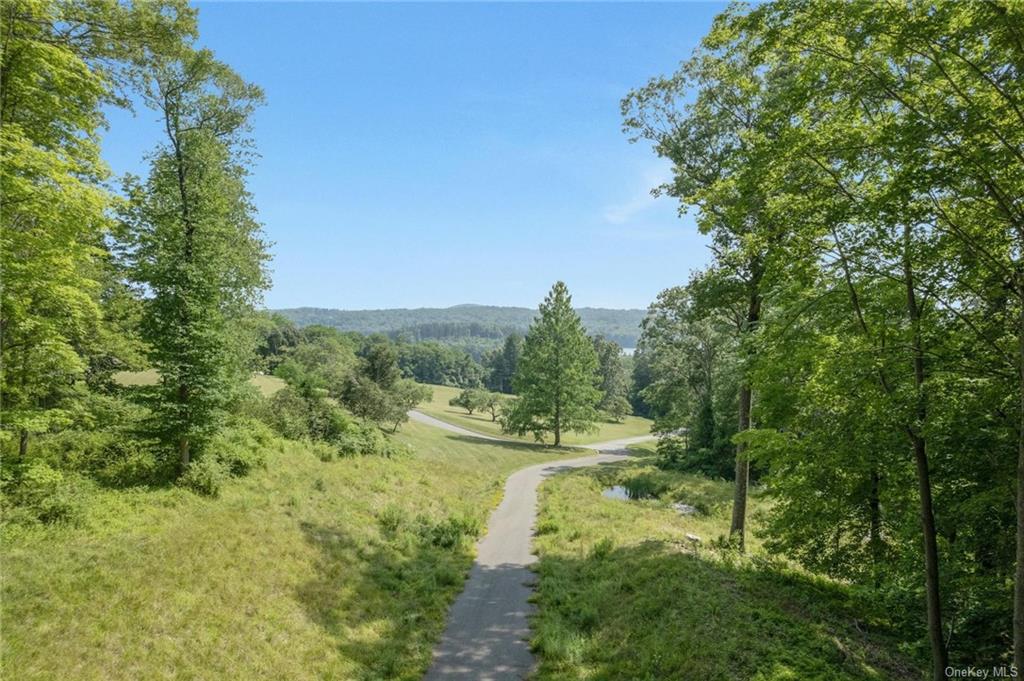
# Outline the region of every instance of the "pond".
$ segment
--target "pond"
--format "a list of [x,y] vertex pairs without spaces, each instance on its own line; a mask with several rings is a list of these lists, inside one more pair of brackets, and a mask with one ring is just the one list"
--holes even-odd
[[616,485],[603,490],[602,496],[606,498],[620,500],[634,500],[655,498],[655,495],[645,494],[637,490],[632,490],[626,486]]

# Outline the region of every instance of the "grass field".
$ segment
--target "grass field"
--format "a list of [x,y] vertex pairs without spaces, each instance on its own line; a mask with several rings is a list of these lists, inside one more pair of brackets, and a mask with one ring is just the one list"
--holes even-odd
[[[534,438],[530,435],[520,437],[502,434],[499,423],[492,421],[491,414],[484,412],[475,412],[471,415],[463,408],[450,406],[448,401],[460,393],[461,389],[449,386],[431,385],[433,396],[431,401],[420,405],[417,409],[438,419],[481,433],[532,442]],[[652,421],[641,417],[629,416],[622,423],[606,422],[600,423],[598,432],[584,434],[572,433],[564,433],[562,439],[564,445],[582,445],[641,435],[649,434]]]
[[4,678],[100,680],[139,679],[417,679],[424,673],[447,611],[472,561],[472,539],[499,498],[504,476],[513,469],[558,456],[550,448],[476,441],[410,422],[396,438],[416,448],[414,455],[392,459],[363,457],[323,462],[302,444],[268,441],[268,468],[231,482],[219,499],[203,498],[178,488],[92,491],[81,527],[5,525],[2,605]]
[[[731,483],[658,470],[651,465],[651,449],[636,449],[638,460],[565,473],[542,484],[538,529],[539,615],[534,621],[534,646],[541,658],[538,679],[548,681],[595,679],[671,679],[682,681],[713,679],[749,679],[755,681],[836,681],[923,678],[923,672],[896,653],[898,644],[844,586],[791,569],[763,554],[756,539],[748,540],[749,558],[711,546],[730,529]],[[602,498],[603,487],[624,483],[629,487],[661,492],[657,500],[625,501]],[[695,516],[681,516],[667,504],[679,500],[702,510]],[[750,522],[755,527],[766,502],[753,495]],[[701,537],[699,546],[686,538],[686,533]]]
[[[156,370],[151,369],[143,371],[133,372],[124,371],[115,373],[113,377],[114,381],[123,386],[142,386],[155,385],[159,379],[159,375]],[[281,379],[271,375],[255,374],[249,381],[266,397],[270,397],[285,386],[285,382]]]

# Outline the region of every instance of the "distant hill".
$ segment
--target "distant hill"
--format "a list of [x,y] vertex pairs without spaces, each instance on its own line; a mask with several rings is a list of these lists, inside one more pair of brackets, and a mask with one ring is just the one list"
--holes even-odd
[[[343,310],[307,307],[275,310],[293,321],[300,327],[317,324],[366,334],[383,333],[393,337],[405,337],[411,340],[437,340],[465,348],[475,355],[498,344],[509,333],[525,333],[537,313],[536,309],[465,304],[446,308],[391,309],[369,310]],[[639,325],[645,314],[645,310],[631,309],[577,308],[582,320],[589,334],[601,334],[627,348],[635,347],[640,331]]]

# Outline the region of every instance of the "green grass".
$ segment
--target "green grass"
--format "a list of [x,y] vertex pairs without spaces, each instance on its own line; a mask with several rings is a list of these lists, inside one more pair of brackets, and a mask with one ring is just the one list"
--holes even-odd
[[[534,621],[534,646],[542,659],[537,677],[540,681],[598,679],[749,679],[755,681],[830,681],[922,678],[925,673],[898,653],[898,643],[872,611],[845,586],[794,569],[763,554],[756,539],[748,540],[748,557],[714,545],[729,531],[731,483],[654,469],[649,449],[636,449],[640,460],[566,473],[543,483],[536,543],[539,554],[539,615]],[[622,501],[602,498],[601,489],[614,483],[662,491],[658,500]],[[704,510],[698,516],[681,516],[667,505],[678,500]],[[750,523],[754,528],[767,503],[755,495],[751,498]],[[687,532],[703,539],[697,547],[685,537]]]
[[[155,369],[133,372],[128,371],[116,372],[113,377],[114,381],[123,386],[146,386],[155,385],[159,380],[159,375]],[[250,383],[254,385],[264,397],[270,397],[285,386],[285,382],[281,379],[270,375],[256,374],[250,379]]]
[[[503,434],[499,423],[492,421],[490,413],[476,411],[471,415],[463,408],[450,406],[448,401],[460,393],[462,389],[448,386],[432,385],[433,395],[431,402],[418,405],[418,410],[446,422],[485,434],[532,442],[534,438],[530,435],[520,437]],[[562,439],[565,445],[581,445],[649,434],[652,421],[643,417],[628,416],[621,423],[609,422],[600,422],[598,432],[581,434],[575,433],[564,433]]]
[[472,537],[499,499],[504,478],[511,470],[558,455],[551,450],[532,446],[475,441],[410,422],[396,437],[415,448],[414,455],[392,459],[363,457],[323,462],[305,445],[277,440],[268,442],[268,467],[229,484],[219,499],[202,498],[179,488],[116,490],[96,488],[89,493],[80,527],[5,525],[2,605],[4,678],[16,679],[418,679],[424,672],[452,601],[472,561]]

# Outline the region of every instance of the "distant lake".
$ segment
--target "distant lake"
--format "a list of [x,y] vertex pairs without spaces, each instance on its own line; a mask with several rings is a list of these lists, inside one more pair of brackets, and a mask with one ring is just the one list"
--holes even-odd
[[622,350],[625,355],[630,356],[634,355],[635,351],[635,348],[631,347],[627,348],[623,348]]

